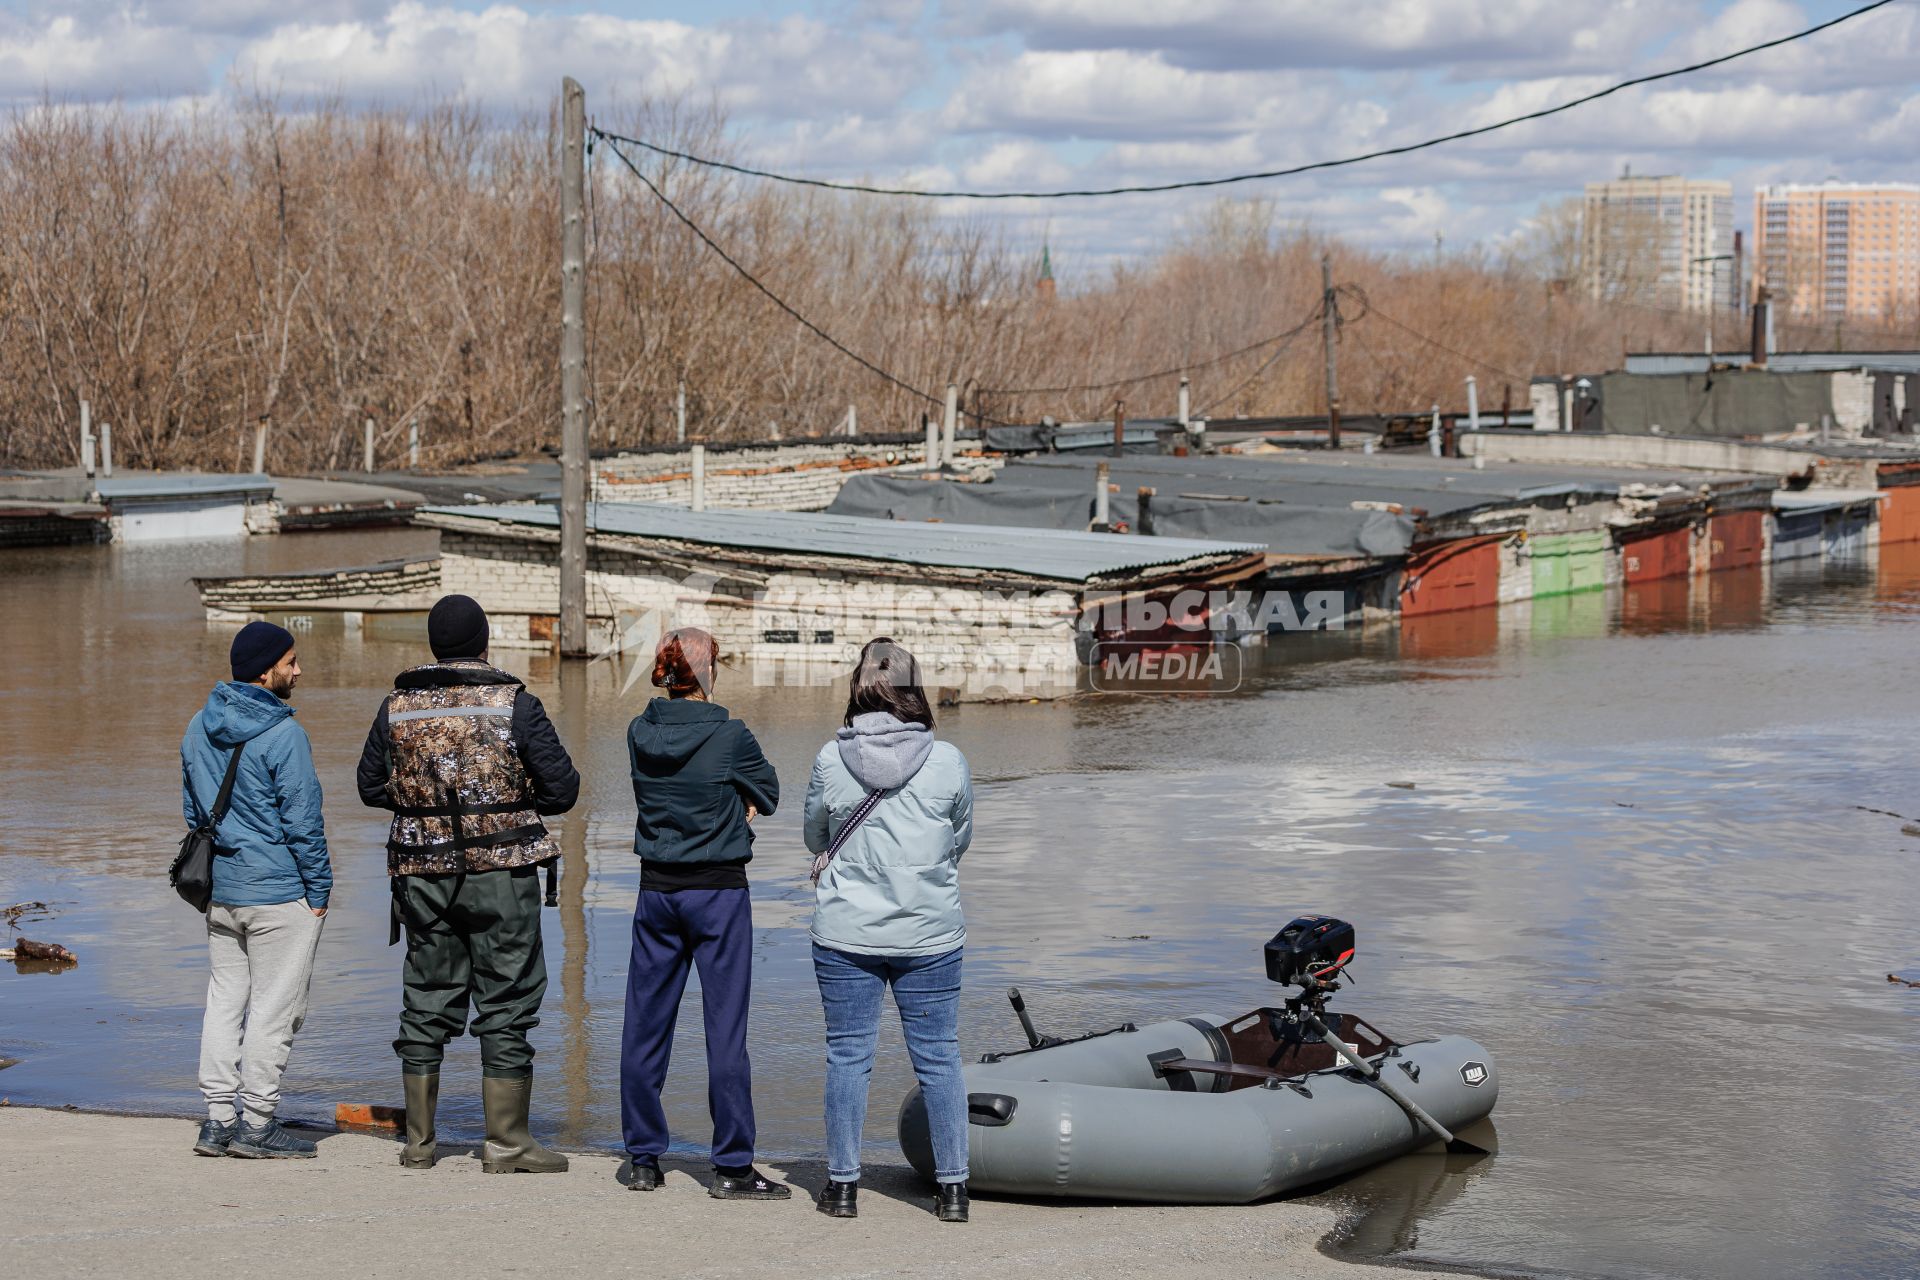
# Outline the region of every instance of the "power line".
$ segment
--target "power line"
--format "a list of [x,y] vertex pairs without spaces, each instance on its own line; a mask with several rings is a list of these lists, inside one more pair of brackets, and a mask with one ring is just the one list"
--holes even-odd
[[1631,88],[1697,72],[1802,40],[1886,6],[1895,0],[1876,0],[1809,28],[1694,64],[1625,80],[1563,103],[1474,128],[1462,130],[1418,142],[1342,158],[1279,169],[1181,182],[1078,190],[987,192],[959,190],[925,190],[846,183],[784,174],[702,157],[629,137],[592,130],[601,137],[641,147],[660,155],[738,174],[792,184],[855,193],[926,198],[988,200],[1089,198],[1215,187],[1295,175],[1406,154],[1478,136],[1565,112]]
[[1113,389],[1206,368],[1290,338],[1320,319],[1320,312],[1317,307],[1305,320],[1290,329],[1239,348],[1194,363],[1103,383],[1048,387],[982,389],[980,394],[1002,396],[1080,393]]
[[[889,383],[932,404],[944,406],[942,400],[911,384],[851,349],[798,311],[758,279],[671,201],[666,195],[616,144],[623,139],[594,130],[597,135],[609,142],[609,148],[673,215],[690,230],[712,251],[752,286],[798,323],[848,358]],[[975,413],[976,420],[998,425],[1008,425],[986,419]]]
[[1530,381],[1529,376],[1515,373],[1447,345],[1419,331],[1379,309],[1357,286],[1347,285],[1341,287],[1359,298],[1366,309],[1362,315],[1376,317],[1439,350],[1446,352],[1483,370],[1495,373],[1512,382],[1526,383]]
[[1292,340],[1321,318],[1321,308],[1317,308],[1309,320],[1288,334],[1278,347],[1246,378],[1229,391],[1212,399],[1195,411],[1197,416],[1205,417],[1215,406],[1232,401],[1268,371],[1292,345]]

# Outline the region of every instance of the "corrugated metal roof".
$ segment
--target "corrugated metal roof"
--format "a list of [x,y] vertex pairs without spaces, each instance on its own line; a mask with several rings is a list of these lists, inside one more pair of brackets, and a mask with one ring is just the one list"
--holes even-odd
[[96,479],[92,487],[103,499],[200,497],[246,493],[272,494],[275,482],[270,476],[262,474],[143,473]]
[[1865,502],[1886,500],[1884,491],[1872,489],[1810,489],[1796,491],[1780,490],[1772,493],[1772,505],[1776,511],[1803,513],[1845,508]]
[[[1812,372],[1862,369],[1906,373],[1920,373],[1920,352],[1909,351],[1859,352],[1775,352],[1770,356],[1766,367],[1774,372]],[[1703,353],[1630,353],[1625,357],[1624,372],[1651,374],[1706,373],[1709,367],[1709,358]],[[1750,352],[1736,351],[1713,355],[1711,363],[1744,366],[1750,363]]]
[[[819,513],[737,510],[693,511],[661,504],[595,503],[588,506],[589,528],[601,533],[673,540],[724,547],[887,561],[897,563],[1010,572],[1028,576],[1076,582],[1194,560],[1229,560],[1266,550],[1259,544],[941,523],[921,523]],[[559,526],[557,507],[483,505],[425,508],[426,514],[552,527]]]

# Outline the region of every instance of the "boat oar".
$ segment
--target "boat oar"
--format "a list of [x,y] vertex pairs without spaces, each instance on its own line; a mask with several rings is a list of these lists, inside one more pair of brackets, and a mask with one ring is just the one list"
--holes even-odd
[[1377,1067],[1362,1058],[1328,1028],[1322,1020],[1310,1010],[1301,1010],[1300,1021],[1334,1050],[1337,1055],[1405,1111],[1417,1124],[1430,1132],[1452,1151],[1467,1154],[1490,1154],[1486,1148],[1456,1136],[1418,1104],[1392,1084]]

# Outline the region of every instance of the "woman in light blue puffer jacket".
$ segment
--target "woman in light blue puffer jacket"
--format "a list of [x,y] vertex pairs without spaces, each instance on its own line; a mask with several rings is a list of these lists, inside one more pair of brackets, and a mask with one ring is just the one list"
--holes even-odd
[[972,788],[968,764],[958,749],[933,737],[934,718],[911,653],[883,637],[865,646],[853,674],[844,725],[816,757],[804,807],[805,840],[815,858],[816,906],[811,933],[815,968],[825,1011],[828,1045],[825,1103],[830,1178],[818,1206],[831,1217],[856,1217],[861,1138],[883,994],[891,986],[929,1118],[939,1194],[935,1209],[941,1221],[967,1221],[967,1104],[956,1035],[965,928],[958,893],[958,865],[972,835]]

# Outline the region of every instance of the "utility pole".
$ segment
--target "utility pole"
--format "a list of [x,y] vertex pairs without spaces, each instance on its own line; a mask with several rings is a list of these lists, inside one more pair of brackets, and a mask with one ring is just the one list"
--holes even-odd
[[1336,332],[1335,294],[1332,286],[1330,254],[1323,254],[1322,263],[1323,289],[1323,340],[1325,363],[1325,380],[1328,409],[1328,449],[1338,449],[1341,443],[1340,436],[1339,401],[1335,348]]
[[587,653],[585,602],[587,448],[584,376],[585,344],[584,321],[585,284],[584,165],[585,108],[583,87],[570,77],[563,80],[563,150],[561,159],[562,279],[561,389],[562,393],[562,474],[559,609],[561,657],[585,657]]

